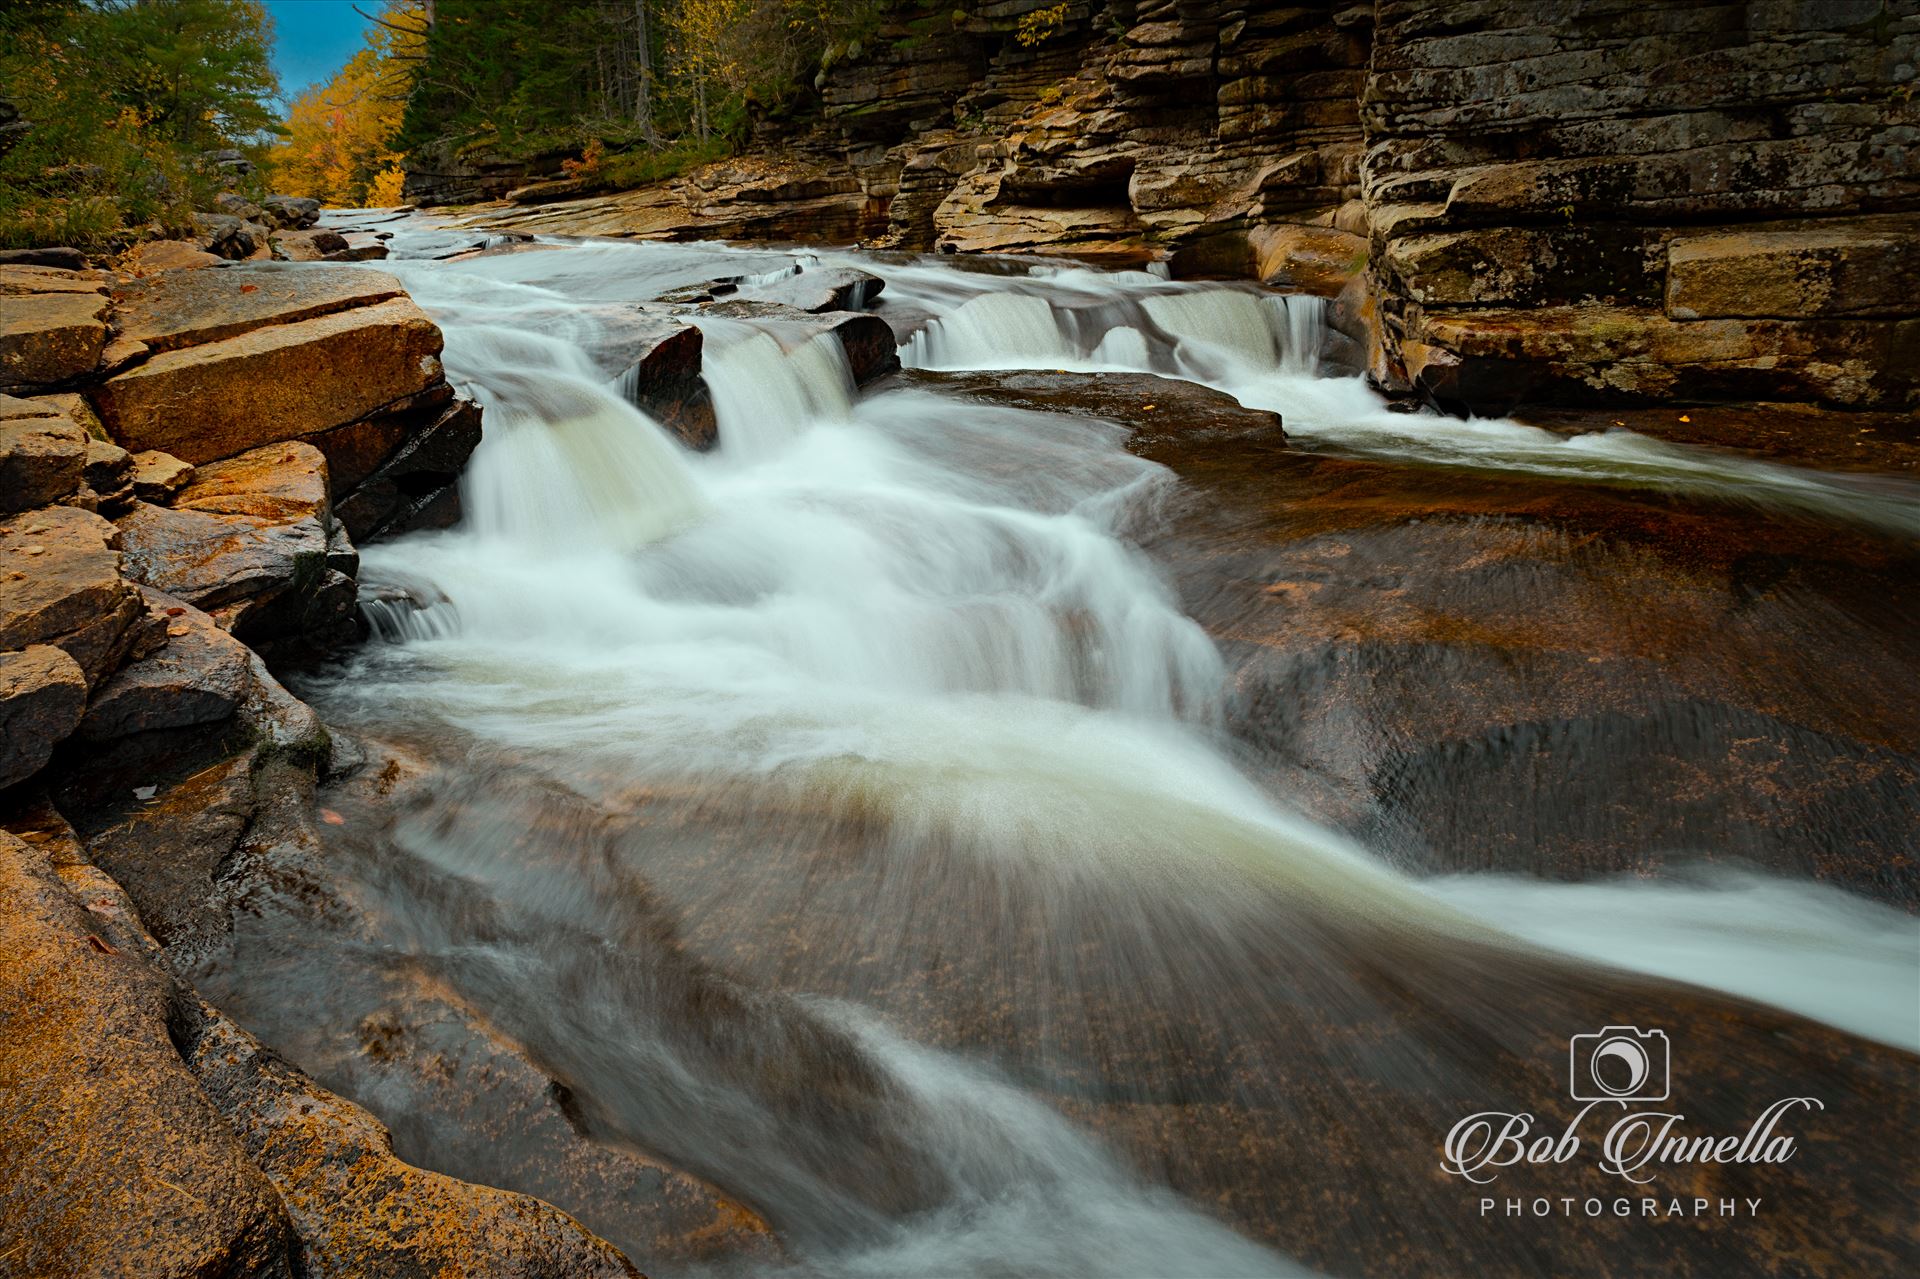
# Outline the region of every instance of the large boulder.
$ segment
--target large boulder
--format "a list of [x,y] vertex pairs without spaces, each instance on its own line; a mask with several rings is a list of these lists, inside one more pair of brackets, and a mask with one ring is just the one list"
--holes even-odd
[[88,457],[88,438],[82,427],[44,403],[0,395],[0,515],[51,504],[75,493],[83,481]]
[[697,452],[711,449],[718,438],[710,392],[701,374],[704,339],[700,329],[674,318],[629,308],[602,329],[603,339],[591,352],[599,366],[613,378],[622,395]]
[[880,277],[854,268],[826,267],[804,269],[770,283],[740,287],[734,296],[742,300],[779,303],[810,312],[862,310],[884,290],[884,280]]
[[84,673],[63,650],[47,645],[35,645],[18,652],[0,652],[0,790],[26,779],[46,764],[56,746],[77,728],[85,705],[87,684]]
[[116,322],[122,337],[139,342],[155,355],[216,342],[271,326],[285,325],[406,296],[403,288],[395,278],[378,272],[304,269],[259,265],[220,271],[132,282],[115,289]]
[[46,643],[61,648],[78,664],[91,688],[119,665],[124,654],[150,636],[144,627],[146,608],[134,587],[121,576],[118,534],[114,526],[94,513],[57,505],[0,519],[0,652]]
[[[443,382],[440,332],[389,277],[370,272],[265,267],[213,272],[172,272],[142,280],[123,295],[123,335],[155,352],[146,361],[91,390],[102,419],[117,441],[134,452],[160,449],[195,464],[227,457],[273,440],[305,436],[347,423]],[[177,412],[179,404],[193,404],[192,413]]]
[[225,213],[196,213],[191,216],[197,247],[222,259],[243,260],[264,254],[267,250],[267,229],[262,225]]
[[141,502],[118,522],[129,577],[215,614],[223,625],[242,639],[259,640],[301,636],[321,641],[350,629],[357,558],[333,522],[325,459],[312,445],[292,442],[267,446],[199,469],[167,508]]
[[35,266],[0,266],[0,392],[66,384],[96,369],[108,339],[107,316],[108,302],[101,278],[94,273]]
[[797,338],[808,338],[821,333],[832,333],[844,348],[855,383],[861,385],[899,368],[897,342],[889,324],[871,313],[845,311],[809,312],[783,304],[746,301],[717,302],[704,308],[706,314],[755,323]]
[[227,192],[216,196],[213,201],[215,208],[220,212],[240,219],[246,222],[258,223],[264,220],[265,215],[260,207],[237,193]]
[[193,466],[161,451],[148,450],[131,455],[133,467],[132,482],[136,499],[163,505],[168,505],[191,480],[195,470]]
[[278,194],[272,194],[261,200],[261,207],[266,217],[275,228],[295,230],[311,227],[319,220],[322,205],[316,199]]
[[26,1275],[93,1275],[182,1279],[213,1274],[291,1276],[292,1230],[280,1196],[187,1070],[168,1032],[176,1019],[173,983],[137,955],[101,938],[102,923],[77,900],[39,852],[10,834],[0,833],[0,944],[9,958],[9,978],[0,989],[0,1202],[0,1249],[10,1272]]
[[217,265],[223,261],[221,257],[185,240],[152,240],[135,245],[118,259],[117,267],[125,276],[140,278],[165,271],[194,269]]
[[123,666],[96,690],[79,725],[82,739],[102,740],[141,732],[216,723],[232,715],[247,692],[251,680],[250,655],[244,645],[217,627],[208,615],[184,601],[149,588],[141,588],[151,611],[165,620],[166,641],[146,655]]
[[275,257],[287,261],[318,261],[327,259],[330,255],[346,252],[351,247],[346,237],[339,232],[326,228],[316,228],[309,230],[284,230],[274,232],[270,238]]

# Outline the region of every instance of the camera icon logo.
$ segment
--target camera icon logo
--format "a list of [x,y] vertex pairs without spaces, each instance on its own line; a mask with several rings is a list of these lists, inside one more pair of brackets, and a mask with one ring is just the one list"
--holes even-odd
[[1608,1026],[1597,1032],[1570,1037],[1570,1089],[1573,1100],[1584,1102],[1611,1101],[1660,1101],[1668,1099],[1670,1088],[1670,1056],[1668,1036],[1661,1030],[1642,1031],[1634,1027]]

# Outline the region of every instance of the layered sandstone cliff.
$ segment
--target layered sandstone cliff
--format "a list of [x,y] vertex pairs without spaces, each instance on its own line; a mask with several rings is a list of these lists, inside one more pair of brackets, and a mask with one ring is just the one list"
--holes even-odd
[[1497,412],[1525,402],[1795,401],[1892,410],[1920,403],[1920,267],[1912,247],[1920,222],[1920,13],[1886,0],[1706,0],[1653,6],[1631,0],[1332,0],[1260,7],[1241,0],[975,1],[937,18],[904,9],[868,46],[822,71],[820,121],[764,126],[755,152],[637,193],[516,210],[501,219],[516,226],[600,234],[855,240],[899,248],[1058,253],[1122,262],[1165,258],[1176,275],[1252,276],[1283,288],[1346,296],[1336,320],[1366,346],[1375,382],[1452,408]]

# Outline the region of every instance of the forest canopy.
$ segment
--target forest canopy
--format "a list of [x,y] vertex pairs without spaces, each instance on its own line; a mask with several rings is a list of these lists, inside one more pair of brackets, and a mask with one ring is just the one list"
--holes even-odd
[[408,152],[483,152],[504,157],[573,151],[571,173],[604,186],[643,182],[725,153],[742,140],[754,114],[805,110],[813,73],[827,53],[872,35],[886,6],[882,0],[388,0],[384,7],[364,10],[374,19],[366,48],[331,81],[298,97],[286,123],[288,138],[274,154],[275,180],[286,190],[343,203],[387,203],[397,198],[398,175]]
[[908,7],[934,13],[940,0],[365,0],[366,44],[332,79],[297,93],[281,118],[271,63],[272,24],[259,0],[5,0],[0,18],[0,246],[61,243],[100,248],[149,234],[178,234],[224,190],[255,197],[273,189],[342,205],[398,204],[409,154],[570,155],[566,170],[591,187],[620,187],[659,179],[735,149],[757,117],[803,115],[817,103],[812,86],[821,67],[872,39],[886,10]]
[[221,151],[260,152],[275,121],[276,81],[269,62],[271,24],[258,0],[8,0],[0,9],[0,243],[100,245],[143,223],[175,227],[216,192],[240,184],[242,166]]

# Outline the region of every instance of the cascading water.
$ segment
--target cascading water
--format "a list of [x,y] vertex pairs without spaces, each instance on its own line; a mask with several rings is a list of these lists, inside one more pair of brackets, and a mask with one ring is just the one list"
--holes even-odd
[[[1142,1109],[1227,1105],[1283,1114],[1301,1070],[1334,1077],[1352,1064],[1298,1022],[1307,1007],[1362,1022],[1380,1009],[1451,998],[1452,974],[1492,962],[1529,999],[1555,974],[1602,970],[1630,920],[1635,970],[1715,986],[1905,1048],[1919,1041],[1920,933],[1899,913],[1810,886],[1771,881],[1575,885],[1467,877],[1422,884],[1282,807],[1235,768],[1220,719],[1228,668],[1149,561],[1120,537],[1174,482],[1106,424],[900,387],[856,398],[843,351],[831,336],[788,340],[777,325],[703,320],[721,448],[689,456],[619,394],[587,352],[603,338],[573,286],[604,302],[649,295],[694,269],[683,246],[593,246],[398,270],[446,330],[448,370],[487,401],[487,438],[472,467],[465,527],[365,549],[363,580],[405,590],[407,606],[381,606],[373,645],[316,693],[329,717],[378,735],[457,741],[480,794],[453,786],[395,838],[409,874],[375,876],[392,951],[429,959],[497,1024],[569,1080],[598,1131],[683,1161],[764,1210],[793,1245],[797,1273],[901,1274],[1292,1274],[1295,1268],[1178,1196],[1037,1096]],[[1569,441],[1510,424],[1406,422],[1348,382],[1317,382],[1318,303],[1075,270],[993,277],[907,264],[885,269],[889,289],[934,313],[902,353],[918,367],[1112,368],[1180,374],[1282,410],[1297,435],[1445,464],[1533,468],[1828,505],[1845,494],[1826,478],[1615,436]],[[873,1112],[783,1108],[713,1028],[678,1026],[683,1011],[623,957],[656,908],[686,920],[691,951],[788,1001],[764,1016],[834,1038],[875,1079]],[[575,848],[498,798],[550,787],[602,814],[650,814],[635,839]],[[914,1171],[904,1205],[843,1171],[877,1149]],[[1492,1040],[1521,1037],[1492,999],[1459,1015]],[[1122,1036],[1110,1010],[1132,1003],[1166,1018]],[[1384,989],[1374,967],[1408,946],[1424,955]],[[1016,1012],[969,1002],[975,981],[1025,1001]],[[688,829],[722,832],[734,853],[684,846]],[[1912,522],[1917,504],[1902,490],[1874,518]],[[1171,1135],[1166,1183],[1191,1175]]]
[[933,311],[936,317],[902,346],[902,363],[927,370],[1021,369],[1170,374],[1225,391],[1245,405],[1282,412],[1290,436],[1366,456],[1656,488],[1729,501],[1756,503],[1874,527],[1905,536],[1920,535],[1920,485],[1884,477],[1824,473],[1673,444],[1621,429],[1568,436],[1506,420],[1453,418],[1390,411],[1357,377],[1318,377],[1326,326],[1324,301],[1307,296],[1261,296],[1233,287],[1177,285],[1140,272],[1108,276],[1099,297],[1138,322],[1106,329],[1090,343],[1072,340],[1093,283],[1088,272],[1037,268],[1032,276],[966,275],[918,267],[895,272],[889,290]]

